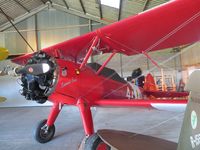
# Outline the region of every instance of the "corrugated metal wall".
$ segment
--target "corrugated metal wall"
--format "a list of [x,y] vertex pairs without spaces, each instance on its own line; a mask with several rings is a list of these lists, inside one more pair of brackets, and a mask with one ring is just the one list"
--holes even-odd
[[200,52],[200,43],[196,43],[198,44],[194,44],[196,45],[192,47],[181,55],[182,64],[186,69],[186,67],[197,66],[195,67],[200,68],[200,54],[199,56]]
[[38,21],[38,29],[55,28],[55,29],[53,30],[43,30],[39,31],[39,48],[44,48],[55,44],[60,42],[65,41],[72,38],[77,36],[80,35],[80,27],[74,28],[68,28],[60,29],[56,29],[58,27],[64,27],[68,25],[78,25],[81,19],[79,17],[68,14],[54,10],[49,10],[51,11],[44,11],[40,13],[37,15]]
[[[41,12],[37,14],[37,17],[34,16],[16,25],[19,30],[23,30],[21,32],[23,35],[34,49],[36,49],[36,32],[34,31],[36,26],[35,23],[35,19],[37,18],[38,42],[39,48],[43,48],[72,38],[81,34],[88,32],[88,27],[80,27],[76,25],[88,23],[88,20],[83,18],[68,14],[63,12],[57,11],[54,9],[49,9],[51,10],[46,10]],[[0,46],[8,48],[11,53],[20,53],[30,51],[30,50],[25,43],[21,38],[15,31],[13,28],[9,28],[9,29],[2,33],[0,33]]]

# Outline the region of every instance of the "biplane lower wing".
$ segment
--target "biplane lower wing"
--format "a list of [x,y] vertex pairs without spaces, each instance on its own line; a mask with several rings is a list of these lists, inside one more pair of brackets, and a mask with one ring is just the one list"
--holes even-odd
[[[61,43],[43,49],[41,50],[45,52],[50,56],[63,58],[77,62],[81,62],[85,56],[95,37],[98,37],[98,41],[99,40],[95,46],[98,50],[95,54],[100,51],[104,53],[114,52],[122,53],[128,55],[133,55],[142,53],[146,53],[150,51],[162,49],[196,42],[200,40],[200,32],[199,28],[200,22],[200,0],[190,1],[192,0],[174,0],[155,8],[151,9],[147,11],[128,18],[110,25],[104,27],[92,32],[86,34]],[[14,62],[22,65],[26,64],[27,60],[33,55],[29,54],[12,60]]]
[[184,111],[186,106],[188,102],[188,100],[186,99],[177,100],[167,99],[147,99],[149,100],[141,99],[132,99],[134,100],[126,99],[103,99],[101,100],[93,101],[91,105],[93,106],[106,107],[143,107],[154,108],[160,110],[176,111],[181,112],[179,111]]

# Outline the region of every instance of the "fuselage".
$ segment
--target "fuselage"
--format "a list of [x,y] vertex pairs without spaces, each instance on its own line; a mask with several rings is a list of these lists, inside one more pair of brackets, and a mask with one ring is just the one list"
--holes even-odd
[[88,101],[94,101],[100,99],[112,98],[116,99],[120,99],[127,98],[127,88],[131,88],[127,82],[122,83],[114,80],[110,78],[107,78],[101,75],[97,75],[95,71],[86,65],[82,70],[79,70],[80,65],[73,62],[59,59],[57,61],[56,59],[57,65],[57,74],[58,72],[57,81],[54,91],[53,92],[49,97],[53,100],[52,95],[56,95],[57,94],[61,96],[61,98],[63,94],[63,98],[62,102],[65,102],[69,104],[67,98],[72,99],[76,101],[80,98],[86,99]]
[[49,100],[53,102],[67,104],[72,105],[76,105],[79,99],[83,99],[89,102],[92,102],[103,99],[125,99],[129,98],[130,94],[126,94],[131,91],[132,87],[112,69],[104,67],[99,74],[97,72],[102,65],[95,63],[85,65],[81,68],[81,64],[73,61],[59,58],[53,58],[45,53],[41,52],[35,54],[29,59],[24,67],[17,72],[21,74],[22,88],[22,95],[24,95],[27,100],[34,100],[39,103],[43,103]]

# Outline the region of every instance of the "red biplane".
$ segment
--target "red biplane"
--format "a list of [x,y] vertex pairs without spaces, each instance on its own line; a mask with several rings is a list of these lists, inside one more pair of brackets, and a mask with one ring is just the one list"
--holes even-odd
[[[21,74],[22,86],[22,94],[29,100],[35,100],[40,103],[44,103],[47,100],[51,101],[53,105],[51,112],[47,120],[43,120],[39,124],[35,135],[37,142],[44,143],[49,141],[53,138],[55,131],[54,123],[63,105],[74,105],[79,108],[82,119],[85,135],[90,138],[94,133],[93,121],[90,107],[103,106],[141,106],[150,107],[154,104],[161,104],[180,105],[188,103],[186,99],[178,100],[174,100],[173,97],[185,97],[189,93],[147,91],[143,91],[144,94],[151,95],[155,97],[165,97],[165,99],[137,99],[131,100],[127,95],[127,89],[132,91],[130,84],[122,78],[113,70],[106,67],[108,63],[117,52],[128,56],[132,55],[143,54],[153,62],[156,66],[156,62],[148,55],[148,52],[182,45],[196,42],[200,40],[200,0],[173,0],[160,6],[104,27],[92,32],[86,34],[41,50],[38,52],[18,57],[12,60],[15,63],[22,65],[23,67],[15,72]],[[87,64],[88,59],[93,55],[103,54],[104,53],[111,53],[107,60],[101,65],[94,63]]]

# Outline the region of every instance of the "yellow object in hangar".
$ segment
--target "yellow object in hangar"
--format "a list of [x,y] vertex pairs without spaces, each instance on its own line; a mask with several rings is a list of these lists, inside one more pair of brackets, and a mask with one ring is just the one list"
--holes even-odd
[[6,98],[5,97],[1,97],[0,95],[0,102],[2,102],[6,101]]
[[6,48],[0,47],[0,61],[3,60],[4,60],[8,57],[9,53],[9,52]]

